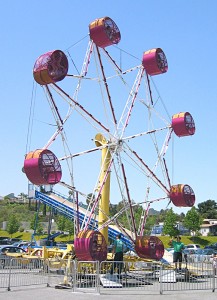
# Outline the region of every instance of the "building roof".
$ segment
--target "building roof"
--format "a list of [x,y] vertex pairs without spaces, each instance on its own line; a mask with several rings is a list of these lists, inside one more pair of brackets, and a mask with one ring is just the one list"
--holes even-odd
[[217,224],[203,224],[199,227],[204,228],[206,228],[214,226],[216,226]]
[[203,225],[209,225],[209,224],[213,225],[217,225],[217,219],[204,219],[203,222],[202,226]]

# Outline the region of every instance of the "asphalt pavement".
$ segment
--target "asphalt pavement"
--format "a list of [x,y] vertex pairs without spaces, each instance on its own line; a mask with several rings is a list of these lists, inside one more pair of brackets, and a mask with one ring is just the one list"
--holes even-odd
[[217,300],[217,291],[213,292],[209,290],[207,291],[196,290],[196,291],[170,292],[171,293],[166,292],[161,295],[159,294],[146,293],[131,291],[133,292],[128,291],[125,293],[121,292],[113,293],[115,292],[105,294],[85,293],[76,293],[66,289],[57,289],[49,287],[41,288],[25,288],[27,289],[22,288],[10,291],[0,291],[0,300],[42,300],[40,299],[49,300],[86,300],[98,299],[107,300],[133,300],[145,299],[158,300],[204,300],[202,299]]

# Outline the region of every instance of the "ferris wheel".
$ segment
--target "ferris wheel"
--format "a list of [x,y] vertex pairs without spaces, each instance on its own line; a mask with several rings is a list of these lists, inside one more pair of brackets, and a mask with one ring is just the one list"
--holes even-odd
[[[45,185],[60,185],[71,191],[73,197],[88,197],[88,206],[85,217],[79,226],[77,222],[77,233],[74,246],[77,258],[81,260],[105,260],[107,254],[108,228],[113,227],[123,234],[132,242],[139,257],[158,259],[162,258],[164,251],[163,243],[157,237],[144,235],[145,226],[150,207],[154,204],[164,200],[165,208],[170,203],[178,207],[192,207],[195,202],[195,195],[193,189],[187,184],[172,184],[169,175],[169,171],[166,158],[172,134],[182,137],[193,135],[195,131],[195,124],[193,118],[189,112],[178,112],[171,117],[165,116],[159,111],[160,95],[152,89],[152,76],[160,75],[167,72],[168,66],[166,55],[160,47],[144,51],[138,64],[131,66],[131,57],[125,61],[126,68],[123,67],[117,54],[121,52],[117,45],[121,39],[120,29],[110,17],[95,19],[89,26],[89,39],[83,61],[77,74],[70,73],[70,67],[75,66],[75,62],[72,58],[73,54],[59,50],[48,51],[37,58],[33,70],[33,75],[35,80],[42,88],[47,100],[55,122],[55,131],[48,138],[44,146],[27,153],[24,162],[24,171],[30,182],[37,186]],[[124,204],[114,216],[110,214],[111,205],[120,201]],[[135,209],[138,205],[142,207],[138,225],[135,219]],[[127,228],[121,222],[123,215],[128,224]],[[58,140],[62,144],[61,151],[59,146],[55,146]],[[97,220],[97,224],[92,221]]]

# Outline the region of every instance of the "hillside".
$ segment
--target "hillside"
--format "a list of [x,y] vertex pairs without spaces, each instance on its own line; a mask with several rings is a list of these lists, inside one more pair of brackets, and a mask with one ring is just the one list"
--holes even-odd
[[[5,199],[0,202],[0,229],[2,229],[2,222],[8,221],[8,217],[12,214],[16,215],[17,219],[21,222],[31,222],[34,217],[36,210],[36,204],[32,203],[31,205],[27,204],[8,203]],[[196,237],[186,236],[182,236],[182,242],[186,245],[192,243],[196,243],[203,247],[212,243],[217,242],[217,236],[201,237],[203,236]],[[39,222],[47,222],[49,218],[49,208],[45,209],[44,205],[41,205],[40,210],[39,208],[40,213]],[[27,228],[22,232],[18,232],[12,235],[23,240],[31,240],[31,233],[27,231],[31,228]],[[170,238],[167,236],[160,236],[160,238],[163,243],[165,247],[169,247],[169,242]],[[55,241],[66,241],[74,237],[63,236],[59,236]],[[10,237],[6,231],[0,230],[0,236]],[[160,213],[154,210],[150,212],[154,215]],[[54,220],[56,217],[54,215]],[[38,239],[42,237],[41,235]]]
[[[0,200],[0,230],[6,230],[6,222],[8,222],[10,216],[15,216],[20,226],[19,231],[25,233],[29,233],[26,231],[28,231],[32,232],[31,228],[31,224],[34,223],[36,211],[40,210],[39,211],[39,214],[37,218],[39,224],[39,221],[43,231],[43,232],[47,232],[48,228],[48,224],[50,213],[50,208],[46,207],[42,204],[38,207],[37,207],[35,202],[30,205],[31,204],[15,203],[10,203],[6,200],[2,200],[1,202]],[[50,230],[58,230],[56,222],[52,223],[52,229]],[[4,235],[3,233],[2,236],[8,236],[8,235],[7,231]],[[25,240],[29,238],[21,238]]]

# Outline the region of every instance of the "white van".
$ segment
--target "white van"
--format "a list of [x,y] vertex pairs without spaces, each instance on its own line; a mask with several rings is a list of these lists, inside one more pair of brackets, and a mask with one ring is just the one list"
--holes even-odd
[[195,249],[200,249],[200,245],[198,244],[189,244],[185,246],[185,249],[192,249],[197,250]]

